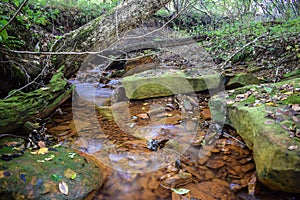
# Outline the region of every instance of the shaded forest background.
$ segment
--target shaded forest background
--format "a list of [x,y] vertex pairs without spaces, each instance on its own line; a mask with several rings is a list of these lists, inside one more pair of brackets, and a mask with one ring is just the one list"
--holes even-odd
[[[273,69],[277,80],[269,80],[267,76],[260,78],[270,81],[279,81],[284,75],[298,69],[298,61],[300,57],[299,43],[300,21],[299,14],[300,2],[295,0],[286,1],[278,0],[244,0],[240,1],[228,0],[173,0],[161,9],[150,19],[145,20],[144,23],[150,25],[161,26],[165,24],[187,36],[194,36],[205,35],[207,39],[201,43],[211,54],[216,64],[222,66],[222,69],[234,69],[234,64],[244,64],[253,71],[263,68]],[[98,17],[107,15],[119,5],[128,3],[126,1],[106,0],[101,1],[85,0],[67,0],[63,1],[55,0],[5,0],[0,3],[0,92],[0,98],[7,98],[11,96],[13,90],[28,92],[45,86],[59,67],[48,55],[24,54],[17,53],[14,51],[25,51],[37,52],[52,51],[53,44],[65,34],[81,26]],[[268,39],[254,45],[246,45],[256,38],[268,34]],[[237,52],[238,48],[243,50]],[[23,8],[18,12],[19,7]]]

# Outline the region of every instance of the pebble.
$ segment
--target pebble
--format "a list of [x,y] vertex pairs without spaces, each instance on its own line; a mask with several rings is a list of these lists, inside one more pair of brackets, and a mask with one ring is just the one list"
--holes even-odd
[[224,161],[220,160],[209,160],[206,165],[208,165],[206,166],[212,169],[218,169],[222,168],[225,164]]

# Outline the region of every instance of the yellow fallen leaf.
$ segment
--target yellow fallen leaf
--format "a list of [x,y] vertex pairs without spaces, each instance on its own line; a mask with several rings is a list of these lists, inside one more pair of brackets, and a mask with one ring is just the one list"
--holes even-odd
[[4,176],[4,171],[0,171],[0,178],[3,178]]
[[68,168],[68,169],[64,171],[64,176],[69,179],[75,179],[76,177],[76,171],[75,173],[72,169]]
[[44,154],[48,153],[48,148],[44,147],[43,147],[39,149],[37,153],[38,154]]
[[267,101],[266,106],[271,106],[276,107],[277,105],[277,104],[272,102],[268,102]]

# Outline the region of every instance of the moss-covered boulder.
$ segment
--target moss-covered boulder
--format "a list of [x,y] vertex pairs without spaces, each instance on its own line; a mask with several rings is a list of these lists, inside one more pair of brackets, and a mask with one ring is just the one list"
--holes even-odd
[[[109,172],[109,170],[91,156],[76,150],[63,147],[53,148],[42,148],[35,154],[31,153],[35,151],[26,150],[24,154],[17,157],[16,150],[12,150],[11,146],[15,141],[13,142],[1,142],[1,147],[0,152],[1,156],[0,167],[0,199],[62,199],[91,199],[104,182]],[[8,155],[14,157],[11,161],[8,156]]]
[[300,193],[300,106],[300,78],[274,84],[255,85],[243,87],[229,92],[225,95],[224,93],[212,97],[209,103],[213,119],[220,122],[224,121],[224,117],[226,117],[225,123],[229,124],[235,128],[240,136],[244,139],[246,143],[253,151],[254,158],[256,165],[257,174],[260,181],[270,188],[276,190],[291,192]]
[[241,73],[239,74],[225,74],[225,78],[228,80],[225,86],[226,88],[231,89],[240,87],[255,84],[259,84],[260,82],[260,81],[257,77],[252,74],[248,73]]
[[16,130],[20,128],[28,121],[33,121],[38,118],[44,118],[48,116],[58,108],[58,106],[71,96],[74,87],[70,85],[64,77],[62,72],[60,71],[53,75],[50,81],[46,86],[27,93],[17,90],[12,91],[9,98],[5,99],[0,99],[0,133],[4,133],[8,132],[12,133]]
[[201,70],[190,71],[186,73],[180,70],[176,70],[159,68],[158,69],[150,70],[139,73],[129,76],[127,76],[122,79],[122,83],[125,89],[126,95],[129,99],[142,99],[156,97],[167,96],[175,94],[186,93],[190,93],[202,91],[209,89],[217,88],[220,82],[220,78],[218,74],[201,74]]

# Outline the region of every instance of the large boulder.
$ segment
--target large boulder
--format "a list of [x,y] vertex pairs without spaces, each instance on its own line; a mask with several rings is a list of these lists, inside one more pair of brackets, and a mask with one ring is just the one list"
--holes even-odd
[[92,199],[96,192],[102,185],[110,172],[110,170],[91,156],[73,149],[63,147],[53,148],[42,148],[38,151],[32,151],[26,150],[24,154],[17,157],[17,150],[13,150],[12,145],[19,143],[15,141],[5,141],[1,140],[0,143],[1,148],[0,149],[1,158],[0,163],[0,199],[74,199],[78,200],[85,199]]
[[229,91],[228,94],[221,93],[212,97],[209,103],[212,114],[213,120],[228,124],[234,127],[238,133],[245,141],[248,147],[252,149],[256,166],[257,173],[259,180],[271,189],[289,192],[300,193],[300,107],[299,108],[300,100],[300,78],[274,84],[256,85],[243,87],[235,90]]
[[220,82],[220,77],[217,73],[209,74],[201,74],[201,72],[197,70],[187,73],[181,70],[157,68],[158,69],[149,70],[129,76],[124,77],[122,80],[123,87],[125,88],[126,96],[130,99],[143,99],[147,98],[167,96],[175,94],[190,93],[202,91],[209,89],[213,89],[218,87]]

